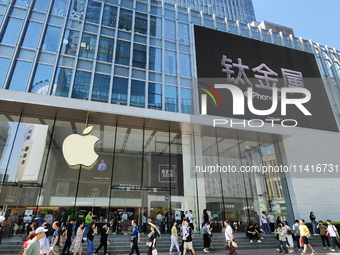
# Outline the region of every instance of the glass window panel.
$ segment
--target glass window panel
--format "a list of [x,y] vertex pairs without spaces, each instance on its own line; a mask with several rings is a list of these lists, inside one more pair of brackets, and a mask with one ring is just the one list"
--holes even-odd
[[105,5],[104,8],[104,10],[102,24],[108,26],[114,27],[116,26],[117,14],[117,7],[111,6],[109,5]]
[[9,17],[8,25],[7,23],[6,29],[1,42],[6,44],[15,45],[16,45],[21,28],[23,21],[23,20],[11,17],[10,19]]
[[169,19],[173,19],[174,21],[175,17],[175,12],[173,10],[165,9],[165,17]]
[[165,21],[164,28],[166,32],[165,35],[165,39],[175,41],[176,39],[176,32],[175,21],[165,19]]
[[81,20],[83,19],[84,9],[85,0],[72,0],[70,10],[69,17],[74,19]]
[[81,57],[89,58],[94,59],[95,49],[96,45],[96,41],[97,37],[94,35],[84,33],[82,38],[81,43],[79,55]]
[[190,79],[182,78],[180,79],[181,85],[182,86],[187,87],[191,87],[191,80]]
[[55,52],[57,51],[59,39],[60,39],[61,28],[52,26],[48,26],[46,32],[46,33],[42,47],[42,50],[46,51]]
[[52,94],[54,96],[68,97],[73,70],[71,69],[60,67],[58,67],[57,70],[53,85]]
[[29,92],[35,93],[38,94],[42,94],[47,95],[48,93],[49,85],[53,67],[41,64],[38,64],[36,69],[33,81],[30,90],[29,88]]
[[0,24],[2,22],[3,16],[4,15],[0,15]]
[[135,14],[135,32],[145,34],[147,33],[147,16],[148,15],[137,12]]
[[110,76],[99,74],[95,74],[93,87],[91,100],[93,101],[104,102],[108,102],[109,95],[110,81]]
[[172,74],[177,74],[176,56],[176,52],[172,51],[165,50],[164,63],[165,63],[164,70],[165,68],[165,73]]
[[167,49],[176,50],[176,43],[175,42],[165,41],[165,48]]
[[146,13],[147,13],[147,6],[148,8],[147,4],[142,4],[144,3],[137,2],[136,5],[136,10],[139,11]]
[[64,37],[62,46],[61,53],[64,54],[75,56],[76,54],[77,49],[79,40],[79,33],[80,32],[67,29],[66,29]]
[[15,66],[14,71],[12,75],[11,81],[8,89],[12,90],[21,91],[25,91],[32,63],[28,62],[21,61],[17,61]]
[[54,1],[54,3],[52,9],[52,14],[60,16],[65,16],[66,14],[68,4],[69,0],[57,0],[59,1]]
[[88,100],[90,84],[91,82],[91,74],[90,72],[80,71],[76,71],[76,74],[72,91],[72,96],[70,97],[74,98],[86,100]]
[[19,6],[22,7],[27,8],[30,2],[30,0],[16,0],[15,5],[15,6]]
[[124,67],[116,66],[114,71],[115,75],[117,75],[127,77],[129,76],[129,69]]
[[42,28],[42,25],[43,24],[30,21],[27,28],[24,39],[22,45],[23,47],[32,48],[34,49],[37,48]]
[[50,2],[50,0],[36,0],[34,5],[33,10],[34,10],[42,12],[47,12],[48,7]]
[[161,84],[153,83],[149,83],[148,90],[148,107],[149,109],[153,109],[162,110],[162,86]]
[[146,66],[146,45],[134,44],[133,53],[133,61],[132,65],[135,67],[144,68],[145,70]]
[[118,28],[121,29],[129,31],[132,29],[132,11],[131,11],[124,9],[120,9],[119,24]]
[[150,35],[153,36],[161,38],[162,36],[162,19],[158,17],[150,16]]
[[0,2],[3,4],[8,4],[10,0],[1,0]]
[[133,0],[123,0],[125,1],[121,1],[122,8],[123,7],[125,7],[131,9],[133,8]]
[[99,45],[98,47],[98,51],[97,60],[108,62],[112,62],[113,58],[113,57],[114,39],[104,38],[106,37],[100,37]]
[[191,112],[191,90],[189,89],[181,88],[181,112],[184,113],[190,114]]
[[105,3],[114,4],[114,5],[118,5],[118,0],[105,0]]
[[134,39],[135,42],[137,42],[141,43],[146,44],[146,39],[148,39],[144,36],[138,35],[135,34]]
[[130,55],[130,42],[120,41],[118,40],[116,49],[116,53],[115,62],[116,64],[129,65]]
[[101,3],[96,2],[92,1],[89,1],[88,3],[86,17],[85,16],[85,21],[94,23],[98,24],[99,23],[99,19],[101,12]]
[[126,105],[127,105],[127,99],[128,83],[128,79],[116,77],[114,77],[113,82],[112,90],[111,103],[115,104]]
[[0,64],[1,68],[0,73],[0,88],[4,87],[3,86],[3,84],[7,71],[10,61],[10,59],[0,57]]
[[179,29],[179,42],[187,44],[189,44],[189,28],[188,24],[178,23]]
[[130,106],[143,107],[145,107],[145,81],[141,81],[133,80],[131,82],[131,91],[130,102]]
[[198,16],[192,16],[191,19],[191,23],[196,25],[200,25],[201,23],[201,18]]
[[178,17],[179,21],[184,22],[188,22],[188,14],[187,13],[183,13],[179,12],[178,15]]
[[165,86],[165,110],[167,111],[174,112],[178,112],[177,103],[177,87],[169,86]]
[[163,15],[162,14],[162,9],[160,7],[152,6],[151,4],[151,14],[159,16]]
[[180,75],[182,76],[191,77],[191,68],[190,55],[186,54],[180,53]]
[[158,48],[150,47],[149,52],[149,69],[155,71],[161,72],[162,70],[162,49]]

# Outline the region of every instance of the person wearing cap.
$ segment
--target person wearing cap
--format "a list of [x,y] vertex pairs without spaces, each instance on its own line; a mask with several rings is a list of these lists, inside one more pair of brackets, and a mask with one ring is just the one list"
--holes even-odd
[[35,230],[35,236],[31,242],[29,243],[25,252],[24,255],[40,255],[40,245],[39,240],[43,238],[44,238],[45,234],[48,230],[42,227],[40,227]]

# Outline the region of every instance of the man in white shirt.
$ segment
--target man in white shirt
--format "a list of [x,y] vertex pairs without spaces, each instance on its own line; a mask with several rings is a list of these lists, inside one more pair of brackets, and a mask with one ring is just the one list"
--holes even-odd
[[270,233],[270,230],[268,225],[267,220],[266,212],[264,210],[262,213],[262,219],[263,229],[265,233]]
[[333,242],[333,246],[331,250],[333,252],[335,252],[335,248],[337,245],[340,251],[340,245],[337,239],[338,238],[340,238],[337,229],[333,224],[332,226],[331,220],[328,219],[327,222],[328,225],[327,230]]
[[181,228],[182,232],[181,230],[182,239],[182,243],[180,249],[180,254],[184,253],[183,252],[184,246],[184,242],[183,238],[186,236],[187,228],[185,223],[185,219],[184,221],[183,219]]
[[226,242],[226,246],[229,251],[229,254],[231,255],[235,255],[233,254],[237,255],[237,253],[235,253],[235,251],[232,245],[232,241],[234,240],[233,231],[230,225],[229,226],[229,222],[227,220],[224,222],[225,228],[225,234]]
[[194,219],[193,215],[191,214],[193,213],[192,210],[189,210],[188,214],[186,216],[187,220],[189,223],[190,228],[194,231],[193,219]]
[[272,234],[275,230],[275,226],[274,221],[275,223],[275,218],[273,214],[272,215],[272,211],[271,210],[267,216],[267,217],[268,222],[269,220],[270,230]]

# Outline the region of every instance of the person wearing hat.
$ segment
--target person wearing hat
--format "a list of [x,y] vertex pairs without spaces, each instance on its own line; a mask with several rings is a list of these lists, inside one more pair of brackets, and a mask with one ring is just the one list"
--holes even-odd
[[32,241],[31,241],[27,247],[26,251],[25,251],[24,255],[40,255],[40,244],[39,240],[45,237],[45,232],[49,231],[48,230],[42,227],[40,227],[35,230],[35,236]]

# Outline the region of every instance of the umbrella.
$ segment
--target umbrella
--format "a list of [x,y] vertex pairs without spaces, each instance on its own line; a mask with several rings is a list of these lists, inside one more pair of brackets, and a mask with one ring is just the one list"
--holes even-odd
[[5,217],[4,216],[0,216],[0,222],[1,224],[4,220],[5,222]]
[[148,224],[154,227],[157,232],[158,232],[159,236],[161,236],[161,234],[159,230],[156,225],[150,222],[148,222]]

